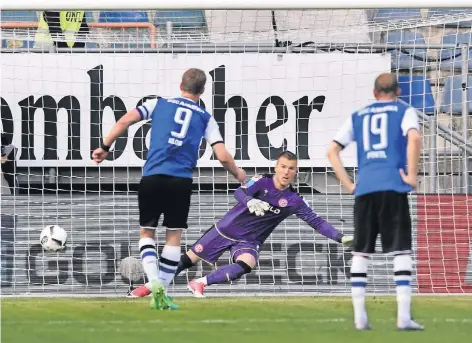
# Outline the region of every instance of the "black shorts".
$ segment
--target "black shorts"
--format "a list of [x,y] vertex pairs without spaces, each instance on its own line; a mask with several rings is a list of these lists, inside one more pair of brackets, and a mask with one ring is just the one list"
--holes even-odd
[[412,245],[412,231],[408,197],[407,193],[400,193],[392,191],[381,191],[356,197],[354,207],[354,233],[353,252],[368,254],[374,253],[377,236],[380,234],[383,253],[406,253],[411,251]]
[[163,225],[169,229],[185,229],[188,227],[187,222],[189,212],[192,189],[192,179],[175,177],[163,175],[142,176],[139,188],[138,195],[140,226],[147,228],[157,228],[161,214],[164,215]]

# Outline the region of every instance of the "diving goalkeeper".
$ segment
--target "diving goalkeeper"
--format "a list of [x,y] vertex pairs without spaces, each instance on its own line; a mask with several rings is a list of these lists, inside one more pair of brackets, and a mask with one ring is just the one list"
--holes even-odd
[[[250,273],[256,265],[260,250],[264,242],[277,226],[285,219],[294,214],[312,227],[321,234],[346,246],[350,246],[353,238],[344,235],[315,213],[291,186],[297,171],[297,156],[288,151],[284,151],[278,156],[274,175],[256,176],[235,191],[234,196],[239,202],[230,211],[201,237],[191,248],[187,253],[182,255],[176,272],[176,276],[182,271],[191,267],[201,260],[214,265],[218,259],[225,251],[229,250],[233,264],[223,266],[204,277],[188,282],[188,288],[197,297],[203,297],[205,288],[211,285],[236,280],[245,274]],[[134,297],[148,295],[147,287],[141,286],[128,295]]]

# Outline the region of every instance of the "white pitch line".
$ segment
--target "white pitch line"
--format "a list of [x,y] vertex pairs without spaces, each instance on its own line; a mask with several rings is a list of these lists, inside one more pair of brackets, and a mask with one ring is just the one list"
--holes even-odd
[[[252,323],[336,323],[341,323],[353,321],[351,318],[308,318],[286,319],[282,318],[274,319],[213,319],[191,320],[186,320],[185,323],[206,324],[212,325],[225,324]],[[42,325],[87,325],[94,324],[105,325],[142,324],[160,324],[165,323],[180,322],[181,319],[171,320],[154,319],[150,320],[116,320],[94,321],[75,321],[71,320],[45,321],[17,321],[3,320],[1,324],[8,324],[17,325],[21,324]],[[433,323],[472,323],[472,318],[425,318],[419,320],[420,322]],[[397,320],[393,318],[391,319],[373,319],[372,322],[379,323],[393,323]]]

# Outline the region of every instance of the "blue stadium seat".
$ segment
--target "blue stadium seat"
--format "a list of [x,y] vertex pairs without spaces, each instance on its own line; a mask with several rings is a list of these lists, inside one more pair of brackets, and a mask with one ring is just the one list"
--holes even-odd
[[205,21],[204,12],[201,10],[182,10],[180,11],[157,11],[155,17],[154,24],[157,26],[165,26],[168,21],[172,22],[174,27],[181,28],[201,28],[205,26]]
[[430,115],[434,114],[434,109],[435,103],[432,91],[430,80],[426,79],[425,76],[421,75],[410,76],[408,75],[400,75],[398,78],[399,85],[401,90],[401,94],[399,98],[408,103],[412,106],[426,114]]
[[6,39],[2,39],[1,42],[1,47],[4,48],[8,49],[23,48],[28,48],[32,49],[34,46],[34,40],[16,40]]
[[[462,114],[462,78],[459,74],[455,76],[450,76],[446,78],[445,85],[443,90],[444,94],[443,96],[443,100],[440,107],[440,111],[443,113]],[[467,85],[468,84],[467,92],[468,106],[468,113],[471,114],[472,112],[472,75],[468,77]]]
[[[460,48],[452,49],[447,49],[446,48],[438,50],[438,57],[441,61],[440,64],[440,68],[444,70],[461,69],[462,63],[462,56]],[[458,33],[444,35],[442,38],[442,44],[472,44],[472,32],[467,32],[469,33],[457,34]],[[472,49],[469,49],[468,65],[468,69],[472,71]]]
[[385,8],[383,9],[377,9],[374,14],[373,19],[374,22],[389,22],[393,20],[407,20],[411,19],[420,18],[421,14],[420,9],[395,9]]
[[86,11],[85,13],[86,21],[89,22],[87,23],[94,22],[93,15],[94,14],[90,11]]
[[[470,8],[434,8],[430,8],[428,11],[428,17],[436,17],[448,15],[453,15],[463,13],[472,14],[472,9]],[[472,21],[460,21],[462,22],[446,23],[443,27],[450,28],[471,28],[472,26]],[[443,26],[442,24],[438,26]]]
[[102,23],[112,23],[133,22],[150,22],[146,11],[100,11],[99,22]]
[[396,69],[405,69],[420,68],[425,69],[427,54],[426,49],[421,48],[409,49],[405,49],[400,46],[403,44],[425,44],[424,36],[418,33],[407,31],[390,31],[386,33],[385,42],[395,44],[400,44],[399,48],[389,52],[391,56],[392,67]]
[[38,16],[36,11],[0,11],[0,21],[4,22],[13,21],[32,22],[37,22],[38,20]]

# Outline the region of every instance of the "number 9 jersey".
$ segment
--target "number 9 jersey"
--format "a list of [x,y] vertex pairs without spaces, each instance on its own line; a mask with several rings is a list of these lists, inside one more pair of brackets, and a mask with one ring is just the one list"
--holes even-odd
[[191,99],[180,97],[178,98],[166,99],[162,98],[149,100],[137,108],[143,120],[151,120],[151,137],[149,150],[143,172],[143,176],[155,175],[159,174],[185,178],[191,178],[197,163],[198,153],[203,136],[211,146],[218,143],[223,142],[218,125],[211,115]]
[[357,143],[358,177],[355,192],[356,196],[382,191],[393,191],[401,193],[406,193],[412,190],[411,186],[405,183],[400,176],[399,169],[406,170],[407,156],[407,134],[410,129],[419,129],[418,118],[415,109],[394,101],[378,101],[352,114],[350,118],[346,121],[333,140],[343,148],[353,141]]

